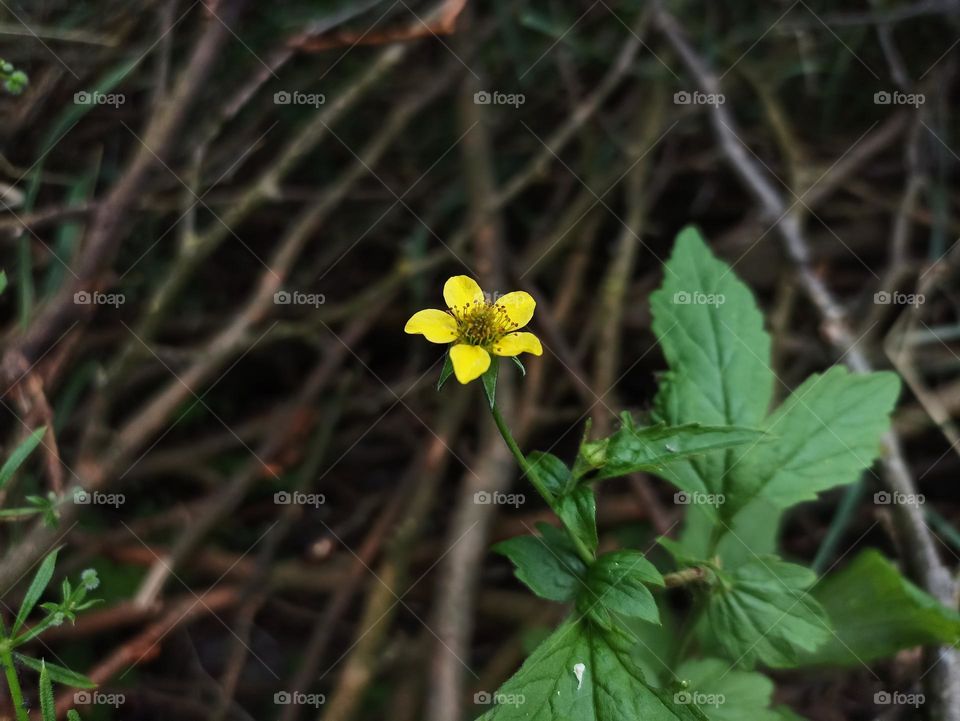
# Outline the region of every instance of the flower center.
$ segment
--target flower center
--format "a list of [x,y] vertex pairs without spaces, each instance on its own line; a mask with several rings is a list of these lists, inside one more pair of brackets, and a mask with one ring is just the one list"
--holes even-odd
[[503,307],[483,301],[477,301],[462,308],[453,309],[457,321],[459,340],[466,344],[484,347],[490,346],[507,332],[514,324],[509,320]]

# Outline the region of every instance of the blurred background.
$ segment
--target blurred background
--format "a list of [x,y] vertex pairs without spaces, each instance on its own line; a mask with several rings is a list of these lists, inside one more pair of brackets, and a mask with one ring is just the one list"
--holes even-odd
[[[207,0],[0,1],[2,269],[4,455],[41,424],[48,427],[40,451],[3,495],[3,506],[24,506],[26,496],[67,495],[55,526],[38,511],[1,524],[0,586],[7,615],[45,551],[63,543],[57,578],[96,567],[104,603],[50,634],[40,652],[101,682],[98,698],[59,697],[91,719],[470,719],[560,618],[563,610],[529,594],[488,546],[551,517],[519,476],[483,407],[478,385],[435,388],[443,349],[402,333],[405,320],[420,307],[442,307],[441,285],[449,275],[469,274],[491,291],[527,290],[539,303],[532,327],[546,348],[524,377],[505,365],[498,393],[521,446],[572,458],[588,418],[598,436],[612,428],[621,409],[644,413],[665,363],[653,341],[647,297],[658,285],[676,232],[689,222],[701,226],[712,247],[754,291],[769,321],[780,399],[808,375],[839,361],[899,371],[907,387],[894,420],[911,478],[926,500],[920,538],[899,534],[875,474],[793,511],[781,532],[784,553],[825,570],[866,545],[903,559],[920,584],[956,567],[960,544],[956,415],[960,404],[956,82],[960,49],[960,4],[950,1],[619,2],[354,0],[350,2]],[[867,669],[775,674],[777,701],[812,719],[876,719],[877,677],[917,680],[926,668],[915,653]],[[667,484],[640,475],[605,486],[599,500],[601,544],[648,548],[658,533],[674,533],[681,513]]]

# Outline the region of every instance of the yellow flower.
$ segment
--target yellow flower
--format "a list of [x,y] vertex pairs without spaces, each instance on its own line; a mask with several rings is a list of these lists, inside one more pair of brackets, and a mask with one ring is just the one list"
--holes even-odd
[[448,310],[428,309],[417,312],[408,321],[404,329],[407,334],[421,334],[432,343],[454,343],[450,350],[450,357],[457,381],[467,383],[481,376],[491,365],[490,353],[500,356],[514,356],[526,352],[539,356],[543,353],[541,343],[533,333],[520,331],[532,318],[536,303],[528,293],[521,291],[507,293],[494,302],[489,301],[477,283],[469,277],[461,275],[449,278],[444,285],[443,294]]

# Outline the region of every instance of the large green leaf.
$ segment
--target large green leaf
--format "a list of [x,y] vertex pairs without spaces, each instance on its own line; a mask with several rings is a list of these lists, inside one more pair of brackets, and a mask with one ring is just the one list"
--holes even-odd
[[711,721],[781,721],[782,717],[780,713],[769,708],[775,685],[769,678],[757,672],[736,670],[729,661],[713,658],[687,660],[677,670],[677,675],[688,684],[686,691],[690,700],[699,703],[699,707]]
[[[663,376],[655,404],[658,417],[670,425],[698,424],[759,428],[771,401],[774,379],[770,366],[770,340],[763,328],[763,318],[749,289],[734,274],[729,266],[713,256],[697,229],[688,226],[678,235],[672,255],[666,264],[663,285],[649,297],[655,331],[670,370]],[[704,490],[711,493],[724,493],[723,481],[731,462],[729,453],[713,453],[671,465],[671,480],[684,490]]]
[[893,564],[877,551],[867,550],[862,553],[845,569],[824,579],[812,593],[828,614],[836,635],[803,659],[806,664],[856,666],[881,658],[891,656],[902,649],[925,645],[939,644],[952,645],[960,642],[960,613],[945,606],[903,577]]
[[515,576],[537,595],[546,599],[561,602],[572,601],[584,586],[586,571],[585,565],[565,532],[547,524],[538,524],[541,536],[522,536],[506,540],[495,545],[493,550],[508,557],[515,567]]
[[[762,326],[762,317],[747,286],[737,279],[730,267],[715,257],[694,228],[682,231],[667,266],[663,286],[650,297],[654,328],[669,366],[656,399],[654,417],[670,425],[697,423],[765,429],[762,441],[671,463],[655,472],[684,491],[703,491],[725,498],[719,513],[688,513],[684,538],[689,547],[701,546],[707,555],[719,554],[729,568],[769,550],[779,522],[779,510],[815,497],[819,491],[854,482],[874,461],[899,388],[897,377],[887,373],[854,375],[839,367],[806,380],[771,416],[765,418],[774,378],[770,365],[770,341]],[[751,528],[759,506],[769,509],[763,529],[751,539],[737,528]]]
[[815,574],[807,568],[786,562],[775,557],[756,558],[729,573],[720,573],[720,583],[713,589],[708,602],[705,631],[719,642],[735,665],[751,667],[757,662],[774,667],[793,667],[804,652],[814,651],[831,635],[828,619],[822,607],[806,591],[816,580]]
[[802,501],[814,499],[819,491],[856,481],[862,470],[869,467],[879,454],[879,439],[889,425],[889,416],[900,389],[899,378],[893,373],[852,374],[845,367],[837,366],[822,374],[814,374],[798,387],[766,422],[764,427],[779,440],[773,443],[760,444],[750,450],[734,475],[741,498],[750,498],[761,494],[779,507],[785,508]]
[[602,629],[589,621],[571,619],[564,623],[538,647],[513,677],[505,683],[493,697],[497,704],[481,717],[481,721],[705,721],[706,717],[696,707],[676,698],[674,693],[650,687],[632,657],[633,639],[622,631]]

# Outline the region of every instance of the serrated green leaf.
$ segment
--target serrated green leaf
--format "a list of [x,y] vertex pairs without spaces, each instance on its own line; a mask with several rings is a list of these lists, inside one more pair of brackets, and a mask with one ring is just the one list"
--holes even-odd
[[[583,444],[581,451],[582,460],[581,467],[592,466],[597,469],[596,479],[620,476],[639,471],[663,472],[666,465],[710,451],[726,449],[760,442],[765,434],[761,431],[747,428],[703,426],[697,423],[690,423],[679,426],[669,426],[662,424],[646,427],[637,427],[626,423],[608,438]],[[704,484],[682,490],[695,491],[707,491]]]
[[874,549],[862,552],[847,568],[825,578],[813,592],[813,596],[821,603],[836,631],[836,637],[832,636],[812,653],[803,657],[803,663],[818,665],[856,666],[893,655],[902,649],[935,644],[952,645],[960,643],[960,615],[956,610],[948,608],[905,578],[889,560]]
[[[888,426],[888,415],[897,394],[898,382],[891,374],[851,375],[838,368],[803,383],[776,413],[765,419],[774,379],[770,366],[770,342],[750,291],[725,263],[715,257],[697,231],[687,228],[679,235],[660,289],[651,296],[654,329],[669,365],[656,398],[654,418],[675,426],[693,422],[754,428],[769,431],[764,441],[667,464],[659,475],[685,491],[723,495],[725,502],[718,515],[691,507],[687,515],[684,545],[721,558],[729,568],[769,549],[779,526],[780,509],[815,497],[819,491],[855,481],[877,456],[881,434]],[[770,504],[762,529],[748,538],[736,529],[755,527],[759,504]]]
[[706,716],[694,706],[678,702],[673,693],[651,687],[632,658],[634,639],[621,631],[601,629],[591,622],[570,620],[564,623],[538,647],[514,676],[492,697],[499,702],[482,716],[480,721],[706,721]]
[[35,449],[40,442],[46,430],[46,426],[41,426],[33,431],[25,440],[21,442],[0,468],[0,489],[2,489],[14,474]]
[[493,546],[493,550],[509,558],[515,568],[515,576],[541,598],[561,602],[572,601],[583,586],[586,573],[586,567],[566,533],[548,524],[538,524],[539,536],[522,536],[506,540]]
[[699,707],[711,721],[783,721],[780,713],[769,708],[775,686],[770,679],[759,673],[734,669],[729,661],[713,658],[687,660],[677,670],[677,676],[688,683],[687,692],[693,701],[700,701]]
[[59,549],[55,549],[42,561],[25,595],[12,627],[11,636],[15,636],[24,623],[49,583],[53,575]]
[[496,388],[499,366],[499,358],[491,358],[491,363],[488,369],[481,377],[484,393],[491,409],[495,406]]
[[67,721],[83,721],[77,711],[73,709],[69,709],[67,712]]
[[35,671],[39,672],[41,668],[41,664],[45,663],[50,679],[55,682],[75,688],[86,689],[96,688],[97,684],[86,676],[55,664],[38,660],[15,652],[14,656],[22,665]]
[[436,387],[437,391],[441,390],[443,386],[452,374],[454,370],[451,358],[449,352],[446,352],[444,359],[444,363],[441,370]]
[[596,501],[593,489],[587,485],[583,485],[576,488],[556,501],[553,506],[554,511],[560,518],[567,529],[575,538],[580,545],[592,556],[598,546],[598,538],[596,522]]
[[[655,402],[657,418],[673,426],[695,422],[713,426],[759,428],[772,398],[774,376],[770,368],[770,340],[763,328],[763,318],[749,289],[734,274],[728,265],[714,256],[696,229],[688,226],[678,235],[673,252],[667,263],[662,287],[649,296],[654,328],[670,370],[663,376]],[[724,493],[723,480],[731,464],[730,454],[714,453],[670,465],[682,490]]]
[[853,374],[839,365],[822,374],[814,374],[798,387],[766,422],[763,426],[778,437],[775,443],[757,445],[745,456],[734,476],[740,497],[747,498],[761,495],[783,509],[799,502],[816,498],[818,492],[840,485],[852,483],[858,479],[861,471],[871,465],[880,453],[879,439],[889,426],[889,416],[900,390],[900,381],[894,373]]
[[578,606],[581,613],[588,613],[601,623],[606,623],[606,611],[640,619],[656,624],[660,623],[657,604],[648,586],[664,587],[664,579],[655,566],[636,550],[622,550],[601,555],[590,567],[587,573],[587,588],[581,591]]
[[721,581],[712,591],[708,601],[706,631],[718,641],[734,664],[749,668],[757,662],[773,667],[794,667],[805,652],[813,651],[828,639],[831,634],[828,618],[820,604],[805,591],[817,580],[815,574],[807,568],[786,562],[774,557],[754,559],[731,572],[720,574]]

